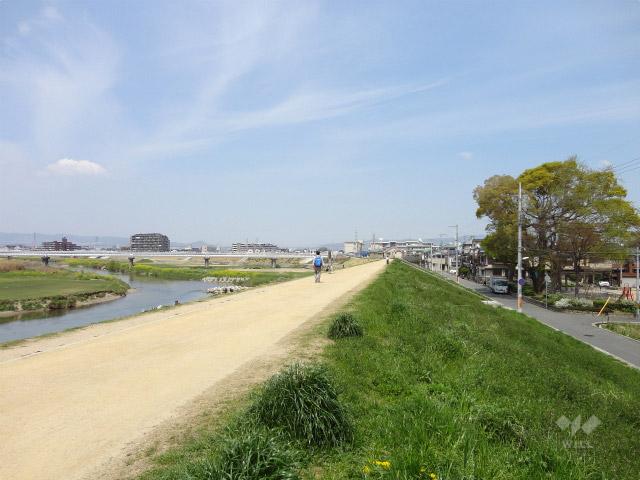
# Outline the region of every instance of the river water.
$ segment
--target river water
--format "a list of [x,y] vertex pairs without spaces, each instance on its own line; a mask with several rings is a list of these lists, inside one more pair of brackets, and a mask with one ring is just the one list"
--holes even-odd
[[[99,304],[80,308],[61,311],[51,311],[28,314],[18,317],[0,318],[0,343],[14,340],[18,340],[61,331],[72,328],[128,316],[163,305],[173,305],[176,300],[183,303],[199,299],[207,296],[207,291],[213,284],[197,281],[183,281],[151,279],[113,274],[109,274],[119,278],[129,284],[135,290],[130,290],[125,297]],[[101,273],[92,269],[91,273]]]

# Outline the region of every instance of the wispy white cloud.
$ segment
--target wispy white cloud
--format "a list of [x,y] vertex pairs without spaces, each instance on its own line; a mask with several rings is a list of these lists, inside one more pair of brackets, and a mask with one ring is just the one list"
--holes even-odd
[[58,22],[63,20],[63,17],[57,9],[53,6],[49,5],[42,8],[34,17],[18,22],[17,29],[19,34],[23,36],[29,35],[32,31],[46,27],[53,23]]
[[202,124],[198,124],[198,128],[180,130],[180,135],[167,135],[166,129],[162,138],[154,137],[151,142],[147,142],[137,145],[132,151],[137,154],[150,155],[173,155],[200,150],[224,138],[230,133],[256,129],[299,125],[305,123],[330,119],[349,115],[363,109],[383,103],[394,101],[406,96],[419,94],[446,84],[446,79],[427,84],[402,86],[393,86],[362,90],[340,91],[310,90],[296,93],[268,108],[240,112],[236,111],[228,111],[212,113],[204,129]]
[[459,152],[458,156],[462,159],[465,160],[471,160],[473,157],[473,153],[468,151],[461,151],[463,152]]
[[314,27],[319,7],[313,2],[276,3],[268,2],[240,10],[235,3],[216,2],[200,4],[189,11],[183,9],[173,12],[171,22],[165,26],[170,43],[160,42],[160,51],[153,56],[170,70],[199,72],[193,77],[201,79],[191,94],[170,105],[165,105],[155,124],[155,128],[129,148],[129,153],[146,157],[171,156],[194,152],[224,141],[229,134],[256,129],[294,125],[344,116],[380,103],[393,101],[405,96],[418,94],[445,84],[446,80],[422,84],[418,83],[397,85],[331,88],[320,85],[288,83],[295,75],[288,76],[284,84],[277,80],[271,85],[269,95],[253,103],[244,99],[238,106],[237,84],[252,79],[267,67],[269,72],[292,68],[285,59],[304,57],[307,37]]
[[294,94],[283,101],[270,108],[246,113],[232,113],[227,117],[226,126],[233,130],[240,130],[253,128],[286,125],[292,125],[347,115],[357,110],[381,103],[395,100],[405,96],[422,93],[446,84],[446,80],[440,80],[429,84],[408,86],[396,86],[343,92],[337,91],[312,91]]
[[[383,124],[378,123],[358,125],[349,129],[341,129],[331,134],[350,138],[355,141],[380,140],[451,138],[473,135],[489,136],[506,132],[568,127],[574,127],[582,125],[622,122],[640,119],[640,98],[637,81],[594,88],[590,87],[576,88],[570,93],[538,94],[523,99],[493,99],[475,103],[472,107],[464,104],[453,104],[447,109],[433,109],[427,112],[414,115],[390,118]],[[482,96],[480,90],[476,96]]]
[[46,171],[53,174],[60,175],[77,176],[75,175],[94,176],[106,174],[107,170],[101,165],[95,162],[84,160],[78,160],[67,158],[63,158],[47,166]]
[[118,75],[120,51],[110,35],[84,18],[66,19],[55,7],[45,7],[31,18],[20,23],[19,33],[9,38],[8,48],[0,54],[0,86],[11,98],[16,113],[23,117],[27,126],[20,134],[32,158],[55,158],[65,151],[75,150],[80,146],[90,154],[104,148],[105,138],[112,135],[124,137],[126,132],[125,122],[118,116],[120,107],[113,90]]

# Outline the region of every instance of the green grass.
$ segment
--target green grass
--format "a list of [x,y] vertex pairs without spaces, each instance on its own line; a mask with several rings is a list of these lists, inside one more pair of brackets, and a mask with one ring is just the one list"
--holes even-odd
[[0,300],[19,300],[38,299],[47,297],[91,294],[101,292],[110,292],[121,294],[126,292],[128,286],[116,278],[52,270],[51,272],[31,271],[24,271],[4,272],[0,273]]
[[[213,478],[295,478],[348,479],[426,479],[432,473],[441,480],[520,479],[640,479],[640,456],[629,453],[640,451],[640,373],[580,342],[514,312],[483,305],[479,297],[431,275],[395,262],[348,307],[363,328],[365,335],[337,341],[325,349],[321,370],[331,381],[331,390],[340,392],[340,409],[349,412],[352,438],[337,448],[313,449],[295,426],[304,417],[306,402],[324,397],[310,389],[302,397],[292,394],[295,375],[282,382],[277,375],[254,395],[253,404],[240,410],[222,433],[205,429],[181,445],[156,459],[156,467],[141,477],[146,480],[177,480]],[[602,423],[589,434],[560,428],[556,422],[563,417],[572,421],[581,415],[581,425],[594,414]],[[269,476],[246,467],[261,458],[271,458]],[[268,416],[256,415],[256,405],[266,401]],[[228,471],[243,472],[234,477]]]
[[175,478],[207,480],[251,480],[255,479],[274,480],[299,480],[299,452],[286,438],[251,423],[235,423],[232,428],[227,429],[220,437],[216,438],[216,445],[207,454],[193,462],[185,462]]
[[352,438],[352,426],[348,415],[338,399],[338,394],[325,367],[321,365],[306,365],[295,363],[274,376],[266,383],[249,412],[260,423],[268,427],[280,429],[295,439],[310,447],[332,447],[350,442]]
[[[364,337],[329,346],[325,357],[343,392],[343,399],[356,420],[356,449],[318,461],[314,467],[321,470],[320,479],[363,478],[362,467],[370,468],[369,478],[424,478],[425,473],[435,473],[440,479],[640,479],[640,459],[624,452],[640,451],[640,373],[569,337],[514,312],[483,305],[479,299],[439,279],[395,262],[384,274],[358,297],[352,309],[366,332]],[[562,415],[572,420],[581,415],[584,422],[593,414],[603,423],[589,435],[580,430],[572,437],[569,429],[562,431],[555,423]],[[372,460],[390,461],[391,467],[388,471],[371,464]]]
[[177,448],[156,457],[156,466],[139,477],[145,480],[229,479],[240,480],[275,479],[298,479],[303,465],[308,464],[311,452],[320,452],[327,448],[346,445],[351,442],[353,433],[351,420],[338,399],[338,394],[326,368],[320,365],[294,363],[275,375],[261,388],[252,394],[248,406],[236,412],[226,420],[226,428],[216,431],[202,430]]
[[355,337],[363,336],[363,329],[352,314],[347,312],[344,312],[339,314],[334,320],[331,325],[328,332],[328,337],[335,340],[340,338]]
[[215,277],[248,278],[243,284],[249,286],[255,286],[295,279],[311,275],[312,271],[306,272],[250,271],[227,269],[221,269],[217,267],[184,267],[169,265],[155,265],[137,263],[131,269],[129,263],[112,260],[88,259],[65,259],[60,261],[73,267],[86,267],[99,269],[103,268],[114,273],[131,273],[135,275],[170,280],[200,280],[205,277]]
[[629,337],[640,341],[640,323],[607,323],[602,325],[605,328],[612,331]]

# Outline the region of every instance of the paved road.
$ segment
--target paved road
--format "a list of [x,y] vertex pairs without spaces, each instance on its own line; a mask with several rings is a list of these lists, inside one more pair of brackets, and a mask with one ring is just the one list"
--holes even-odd
[[[604,320],[591,314],[569,313],[554,312],[526,302],[523,308],[523,312],[541,322],[611,355],[635,367],[640,369],[640,342],[628,338],[601,328],[595,327],[591,324]],[[496,301],[509,308],[516,309],[516,296],[493,294],[486,286],[462,279],[459,282],[466,287],[474,290]],[[454,275],[442,274],[446,278],[455,280]]]
[[152,313],[117,322],[100,324],[54,337],[39,339],[21,346],[0,351],[0,478],[20,480],[97,478],[90,473],[111,458],[119,458],[126,443],[137,439],[165,420],[171,419],[179,408],[234,372],[247,362],[280,349],[279,342],[303,324],[319,317],[326,308],[344,301],[346,296],[365,286],[385,268],[385,262],[378,261],[324,275],[320,284],[315,284],[312,276],[267,287],[258,287],[239,294]]

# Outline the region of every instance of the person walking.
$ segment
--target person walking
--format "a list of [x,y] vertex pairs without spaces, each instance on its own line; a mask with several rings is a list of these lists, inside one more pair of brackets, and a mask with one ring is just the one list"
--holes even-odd
[[315,283],[320,283],[320,279],[323,265],[323,260],[320,254],[320,250],[316,251],[316,256],[314,259],[313,264],[315,275]]

